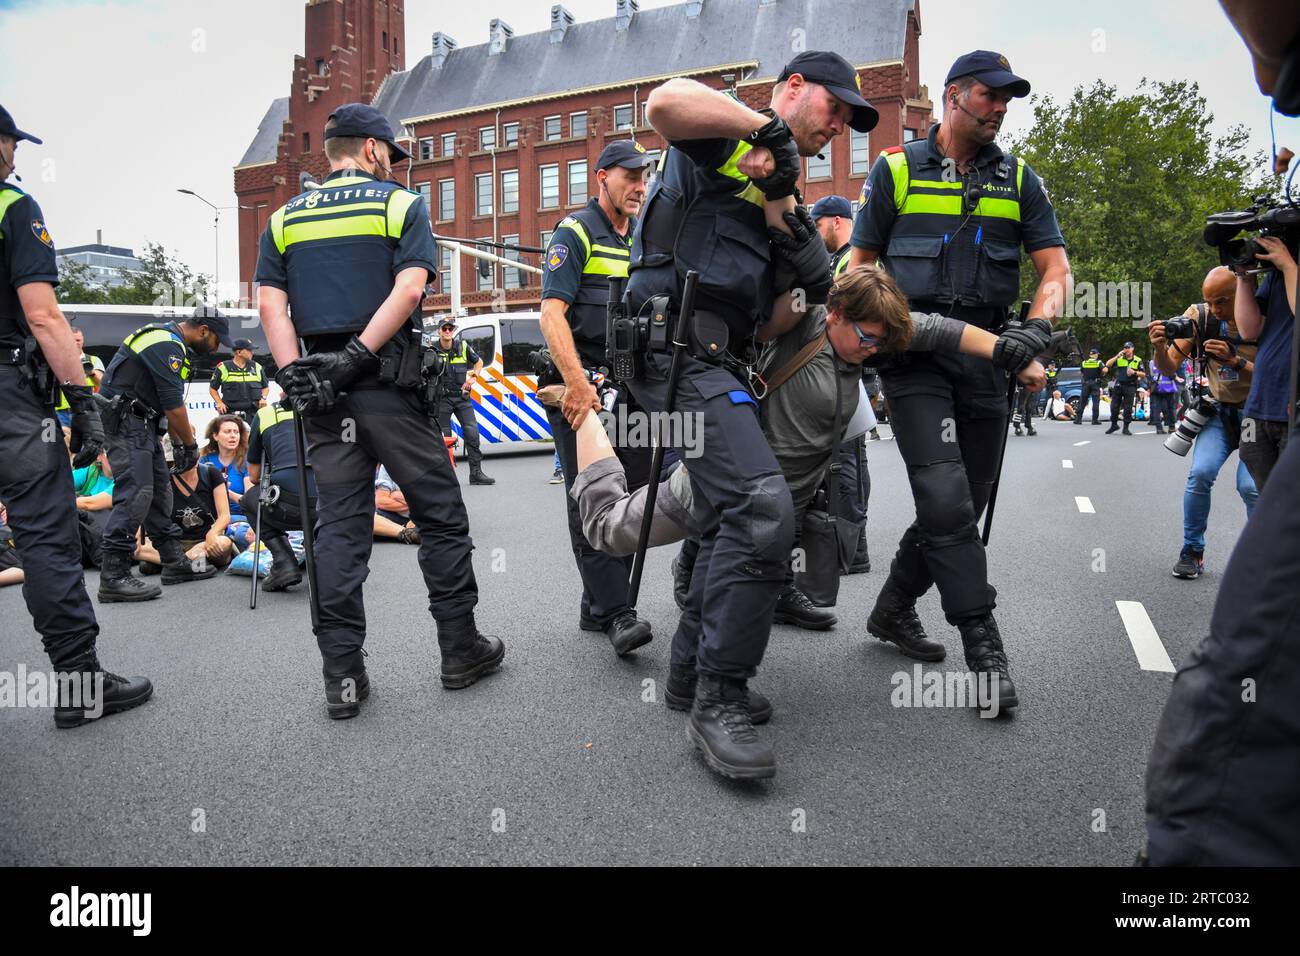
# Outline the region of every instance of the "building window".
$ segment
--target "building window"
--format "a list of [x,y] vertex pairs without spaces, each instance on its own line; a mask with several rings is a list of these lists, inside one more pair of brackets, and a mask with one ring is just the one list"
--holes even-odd
[[540,194],[541,198],[540,207],[544,209],[557,208],[560,204],[559,177],[559,168],[556,164],[540,166]]
[[315,75],[322,76],[326,75],[327,66],[325,60],[318,57],[315,61]]
[[434,158],[434,141],[432,137],[419,139],[419,151],[418,155],[420,160],[429,160]]
[[588,199],[588,185],[587,160],[568,162],[568,177],[569,205],[585,204]]
[[[490,291],[495,288],[496,270],[496,264],[485,260],[474,258],[475,267],[476,287],[477,291]],[[477,247],[481,252],[498,253],[496,248],[480,244],[484,242],[492,242],[492,237],[480,237],[480,243]]]
[[561,116],[549,116],[544,118],[544,140],[548,141],[561,139],[562,135],[561,122]]
[[439,197],[437,218],[441,221],[455,220],[455,181],[451,179],[445,179],[438,182]]
[[574,112],[569,115],[570,121],[570,137],[585,137],[588,133],[588,120],[586,111]]
[[441,134],[441,155],[444,157],[451,157],[455,155],[455,144],[456,134],[453,132]]
[[305,131],[302,133],[302,152],[305,154],[310,153],[311,149],[310,140],[310,133]]
[[903,132],[903,141],[908,142],[917,138],[917,133],[915,129],[905,128]]
[[851,174],[865,174],[869,172],[870,160],[869,133],[852,130],[851,135]]
[[450,293],[451,289],[451,274],[453,258],[453,253],[451,249],[439,245],[439,291],[443,293]]
[[513,147],[518,145],[520,123],[516,122],[504,124],[502,128],[503,145],[506,147]]
[[851,204],[852,217],[855,221],[862,205],[861,201],[855,200]]
[[493,211],[493,188],[492,175],[489,173],[475,174],[476,215],[481,216],[491,215]]
[[824,159],[815,155],[807,158],[807,176],[809,180],[831,178],[831,155],[828,143],[824,155]]
[[506,214],[517,213],[519,206],[519,187],[518,170],[503,170],[501,174],[501,213]]
[[496,132],[495,127],[485,127],[479,129],[479,148],[483,151],[494,149],[496,145]]
[[428,182],[422,182],[417,184],[416,188],[420,195],[424,200],[427,208],[432,208],[432,183]]
[[[525,278],[526,274],[522,270],[505,267],[503,271],[503,287],[508,289],[513,288],[524,288],[526,284]],[[507,248],[499,253],[505,258],[515,262],[521,261],[518,249]],[[502,237],[502,242],[508,245],[518,245],[520,236],[516,235],[507,235]]]
[[631,130],[633,122],[633,110],[631,104],[616,106],[614,110],[614,126],[615,130]]
[[643,101],[641,104],[641,127],[646,128],[650,126],[648,115],[648,108],[647,110],[648,103]]
[[396,57],[399,53],[399,39],[396,35],[393,38],[393,53]]
[[382,31],[382,47],[385,52],[389,49],[388,42],[388,35],[387,31]]
[[554,230],[541,230],[541,237],[540,246],[544,249],[548,249],[552,238],[554,234]]

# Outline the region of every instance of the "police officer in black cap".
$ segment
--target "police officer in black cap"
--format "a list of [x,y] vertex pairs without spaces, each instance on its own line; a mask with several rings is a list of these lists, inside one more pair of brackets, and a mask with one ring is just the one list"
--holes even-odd
[[1134,351],[1134,342],[1124,342],[1123,349],[1104,364],[1107,370],[1114,367],[1116,376],[1111,396],[1111,407],[1110,426],[1105,434],[1113,433],[1120,429],[1119,418],[1122,407],[1123,413],[1123,435],[1131,435],[1130,426],[1137,389],[1141,380],[1145,379],[1146,373],[1143,361]]
[[232,346],[233,357],[218,364],[213,372],[208,392],[221,414],[235,414],[251,424],[259,408],[266,406],[269,384],[265,369],[253,359],[253,342],[247,338],[235,339]]
[[[756,359],[755,340],[776,338],[799,322],[801,305],[824,300],[830,284],[830,257],[806,209],[797,206],[795,195],[803,155],[815,155],[848,126],[864,132],[874,127],[879,115],[860,95],[860,79],[851,65],[835,53],[808,51],[788,63],[774,85],[770,112],[758,113],[725,94],[688,79],[673,79],[656,89],[646,101],[649,121],[670,145],[635,233],[627,299],[630,314],[677,316],[688,269],[700,273],[690,357],[684,359],[674,412],[696,416],[703,428],[698,454],[688,464],[701,540],[686,604],[673,640],[669,686],[675,697],[694,700],[687,732],[714,771],[735,778],[771,777],[775,772],[775,753],[753,730],[747,684],[762,660],[794,540],[793,505],[788,487],[761,430],[747,372]],[[670,355],[656,339],[644,357],[644,371],[629,383],[636,399],[651,412],[665,408]]]
[[[653,161],[644,147],[628,139],[608,143],[596,162],[597,193],[583,209],[563,219],[556,228],[544,257],[541,327],[551,356],[566,386],[562,410],[548,409],[548,418],[562,466],[566,491],[572,488],[578,471],[575,430],[589,412],[602,410],[591,373],[606,362],[606,321],[611,277],[624,278],[628,275],[632,236],[646,190],[646,171]],[[566,492],[565,500],[571,544],[583,586],[579,623],[584,630],[605,632],[617,654],[622,656],[652,640],[651,624],[639,618],[627,605],[631,558],[607,555],[592,548],[583,532],[577,504]],[[647,482],[651,451],[648,447],[632,448],[613,443],[633,491]],[[641,411],[621,392],[616,401],[627,409],[610,408],[616,418]]]
[[180,475],[198,462],[198,447],[185,405],[185,387],[191,376],[190,353],[209,354],[230,341],[227,319],[215,309],[200,307],[189,317],[179,321],[152,323],[131,333],[110,362],[99,394],[109,402],[104,414],[108,454],[114,477],[113,506],[103,533],[103,562],[98,596],[101,602],[135,602],[159,597],[161,589],[132,574],[132,557],[137,545],[136,535],[142,525],[162,558],[162,584],[167,585],[210,578],[219,570],[201,560],[191,562],[180,543],[182,532],[172,520],[172,484],[160,437],[170,433],[173,459],[171,470]]
[[451,419],[454,414],[460,425],[470,469],[470,485],[493,485],[496,481],[483,472],[479,430],[471,396],[471,389],[483,367],[483,360],[467,342],[455,336],[455,319],[447,318],[440,323],[438,338],[433,347],[442,355],[445,371],[439,381],[440,392],[436,416],[441,426],[444,437],[452,436]]
[[1059,315],[1069,269],[1063,241],[1048,195],[1039,179],[1023,160],[1003,152],[994,142],[1012,98],[1027,96],[1031,85],[1013,73],[1004,55],[978,50],[957,59],[944,82],[944,118],[925,138],[886,150],[872,169],[853,234],[853,265],[883,262],[917,311],[941,313],[995,331],[1002,329],[1010,307],[1019,297],[1019,249],[1026,249],[1041,279],[1026,322],[1009,327],[1001,336],[992,362],[931,352],[880,368],[896,440],[906,462],[918,517],[905,534],[867,626],[871,633],[921,660],[942,660],[944,646],[928,639],[915,612],[915,599],[937,583],[946,619],[960,630],[969,669],[997,675],[1000,708],[1007,711],[1018,703],[993,610],[996,592],[987,582],[987,560],[976,526],[996,480],[1007,424],[1007,375],[1019,372],[1049,347],[1052,319]]
[[[141,704],[152,695],[152,684],[144,677],[123,678],[103,670],[97,656],[98,624],[85,586],[73,483],[68,454],[70,446],[73,466],[83,467],[95,461],[104,446],[104,432],[91,386],[86,385],[78,347],[53,291],[58,279],[55,248],[38,203],[8,179],[16,174],[16,150],[23,139],[41,145],[42,140],[18,128],[9,112],[0,105],[0,410],[0,493],[26,573],[23,597],[55,671],[103,676],[98,701],[59,696],[55,711],[56,727],[67,728]],[[70,443],[65,447],[62,430],[55,426],[54,398],[60,388],[71,410]],[[60,696],[71,688],[61,685]]]
[[1103,378],[1108,368],[1099,360],[1099,349],[1095,346],[1090,348],[1088,357],[1081,362],[1081,390],[1075,415],[1074,424],[1081,425],[1086,404],[1091,400],[1091,425],[1099,425],[1099,405],[1103,384]]
[[381,462],[403,489],[422,539],[419,558],[442,653],[441,681],[445,688],[465,688],[498,667],[506,653],[502,641],[478,633],[473,612],[478,600],[468,519],[458,483],[427,404],[423,387],[420,306],[429,277],[437,272],[428,208],[421,196],[390,181],[393,162],[409,159],[382,113],[364,104],[347,104],[331,114],[323,135],[331,172],[320,186],[297,196],[274,213],[262,238],[257,271],[260,316],[279,370],[276,376],[296,414],[303,416],[318,498],[315,545],[319,616],[315,632],[322,655],[327,709],[332,718],[355,717],[370,688],[361,650],[367,633],[362,591],[372,544],[374,470]]

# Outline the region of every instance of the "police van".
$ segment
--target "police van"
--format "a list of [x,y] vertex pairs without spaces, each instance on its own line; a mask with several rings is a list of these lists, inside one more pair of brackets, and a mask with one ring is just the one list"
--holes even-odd
[[[530,354],[544,347],[538,311],[456,316],[458,336],[472,347],[484,361],[483,374],[471,391],[483,449],[515,450],[548,447],[552,439],[544,407],[536,400],[537,376],[530,365]],[[193,314],[193,308],[65,304],[60,307],[69,321],[85,335],[84,352],[97,356],[107,366],[123,341],[131,332],[147,324],[185,319]],[[223,346],[217,353],[193,357],[191,376],[186,388],[186,403],[189,419],[201,442],[206,426],[218,413],[208,391],[212,373],[218,363],[232,356]],[[220,309],[229,322],[231,339],[246,338],[253,342],[255,360],[264,367],[270,379],[276,370],[256,309]],[[425,317],[425,330],[436,338],[437,326],[444,316]],[[453,418],[452,427],[459,452],[464,452],[460,426]],[[271,380],[270,399],[277,399],[279,387]]]

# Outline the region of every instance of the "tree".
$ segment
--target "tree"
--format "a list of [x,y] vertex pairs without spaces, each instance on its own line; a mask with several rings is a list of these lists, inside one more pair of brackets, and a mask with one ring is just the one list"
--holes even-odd
[[91,279],[89,267],[83,264],[65,261],[60,266],[60,283],[57,290],[58,300],[63,303],[84,304],[194,306],[206,301],[211,282],[209,276],[195,273],[176,257],[169,255],[161,244],[146,242],[144,253],[139,256],[142,268],[130,274],[126,284],[104,290],[94,285]]
[[56,289],[56,297],[60,303],[83,304],[106,304],[108,300],[106,293],[92,283],[90,269],[87,264],[71,261],[65,261],[59,265],[59,283]]
[[[1133,95],[1119,96],[1116,87],[1098,81],[1090,87],[1079,86],[1065,105],[1048,97],[1034,98],[1034,127],[1009,150],[1026,161],[1042,178],[1060,222],[1074,274],[1075,294],[1062,324],[1072,327],[1084,348],[1097,342],[1104,358],[1116,353],[1126,339],[1141,345],[1146,333],[1133,325],[1135,304],[1129,295],[1128,316],[1099,316],[1098,291],[1114,305],[1116,286],[1102,283],[1137,283],[1150,290],[1149,299],[1140,300],[1156,319],[1182,313],[1188,305],[1202,300],[1200,288],[1206,272],[1218,263],[1217,252],[1202,241],[1201,234],[1207,214],[1246,207],[1253,196],[1277,189],[1277,181],[1265,169],[1264,155],[1247,156],[1247,131],[1238,124],[1216,139],[1210,129],[1213,119],[1196,83],[1182,81],[1149,83],[1144,79]],[[1023,298],[1032,298],[1037,275],[1030,268],[1022,269]]]

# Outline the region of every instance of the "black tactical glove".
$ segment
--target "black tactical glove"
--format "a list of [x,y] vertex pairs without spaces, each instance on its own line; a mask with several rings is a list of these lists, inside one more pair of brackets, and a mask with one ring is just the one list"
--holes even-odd
[[792,211],[783,212],[783,219],[793,235],[774,228],[768,229],[776,272],[775,288],[778,294],[793,288],[803,288],[808,304],[825,304],[832,281],[830,256],[807,208],[799,205]]
[[1023,324],[1016,322],[1012,323],[994,344],[992,360],[995,365],[1014,373],[1020,372],[1050,347],[1052,325],[1044,319],[1032,319]]
[[774,162],[774,171],[768,176],[750,181],[764,193],[768,200],[782,199],[794,194],[796,184],[801,172],[801,161],[791,130],[781,117],[777,116],[746,136],[745,140],[755,147],[764,147],[770,151]]
[[85,385],[62,385],[61,389],[71,411],[71,428],[70,449],[73,454],[72,464],[74,468],[85,468],[95,461],[105,446],[105,434],[92,387]]
[[197,443],[183,444],[172,442],[173,459],[171,473],[180,475],[195,467],[199,460],[199,452]]
[[376,371],[379,366],[379,357],[365,346],[357,336],[353,336],[342,351],[320,353],[299,359],[277,373],[276,380],[285,391],[296,413],[311,416],[330,412],[349,384],[362,375]]

